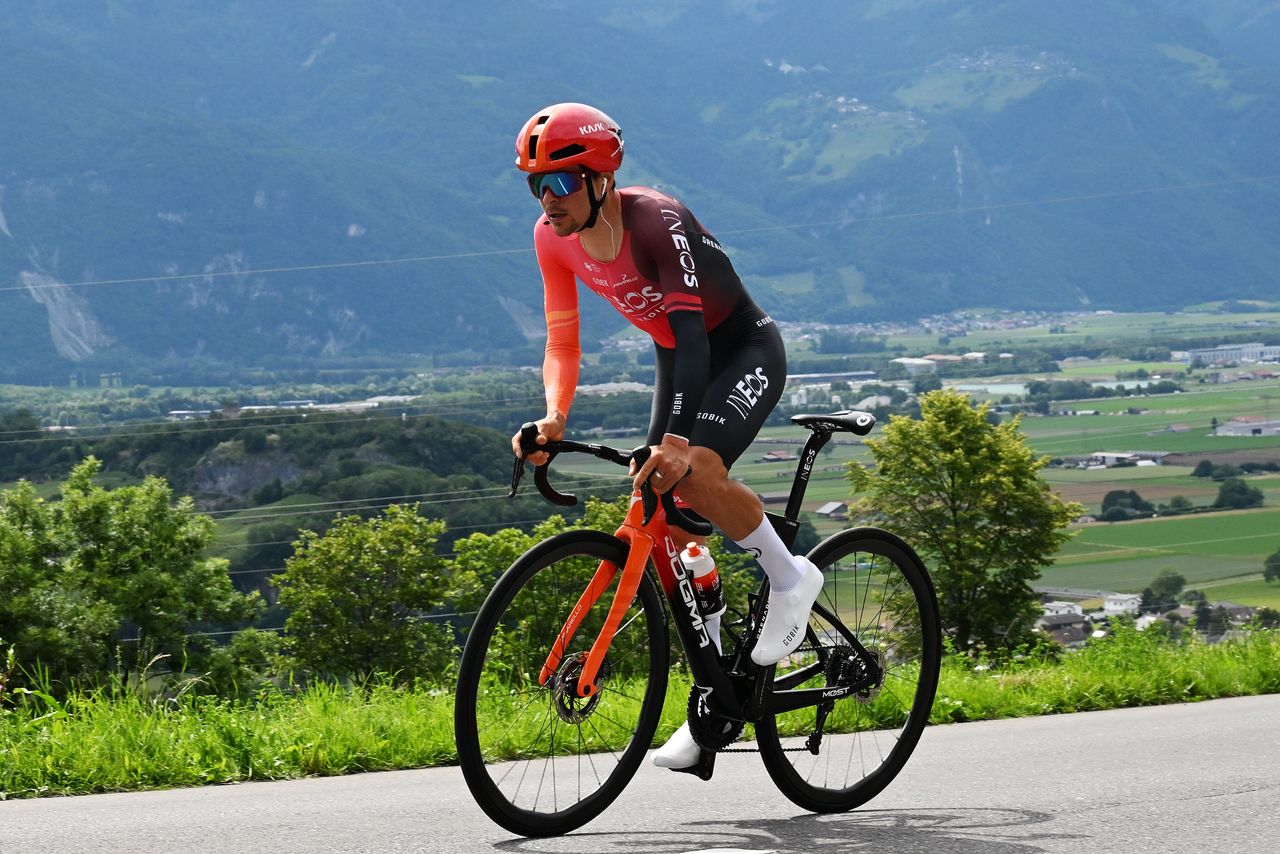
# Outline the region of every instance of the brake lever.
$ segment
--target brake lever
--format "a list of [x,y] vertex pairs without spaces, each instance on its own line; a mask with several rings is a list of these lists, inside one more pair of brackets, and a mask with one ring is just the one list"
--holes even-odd
[[535,422],[526,422],[521,426],[520,437],[520,445],[523,455],[515,457],[510,489],[507,496],[509,500],[514,498],[525,470],[524,463],[527,455],[537,448],[536,441],[538,430]]
[[[711,525],[691,518],[676,506],[672,489],[659,496],[654,490],[647,478],[640,487],[643,515],[642,524],[649,524],[660,503],[663,508],[669,521],[689,533],[704,536],[710,535],[712,531]],[[651,446],[642,446],[632,450],[632,460],[638,468],[642,466],[651,454]],[[693,470],[689,467],[684,475],[686,476]]]

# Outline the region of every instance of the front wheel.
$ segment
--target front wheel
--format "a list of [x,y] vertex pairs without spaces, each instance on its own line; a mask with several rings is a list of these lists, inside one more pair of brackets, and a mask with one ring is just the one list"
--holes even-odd
[[860,806],[884,789],[905,765],[927,723],[936,691],[941,655],[941,632],[935,593],[927,572],[916,553],[901,539],[877,528],[861,528],[839,532],[818,545],[808,556],[826,577],[824,586],[810,614],[805,644],[774,668],[774,688],[831,688],[874,681],[855,693],[760,721],[756,728],[762,758],[775,784],[795,804],[818,813],[844,811]]
[[[598,693],[585,699],[576,695],[577,676],[609,610],[628,549],[618,538],[594,531],[569,531],[543,542],[518,559],[491,590],[469,633],[460,666],[455,708],[455,731],[460,765],[467,784],[480,807],[500,826],[527,837],[567,833],[593,819],[617,797],[638,768],[653,738],[666,694],[668,637],[664,610],[655,584],[647,573],[615,636],[597,676]],[[617,568],[615,577],[587,612],[546,681],[539,676],[560,631],[601,566]]]

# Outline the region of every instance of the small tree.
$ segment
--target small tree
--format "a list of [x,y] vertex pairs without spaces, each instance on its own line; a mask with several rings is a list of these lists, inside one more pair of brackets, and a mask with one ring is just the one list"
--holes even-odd
[[1101,504],[1101,510],[1104,514],[1113,509],[1121,509],[1134,511],[1134,513],[1150,513],[1154,511],[1153,505],[1144,499],[1134,490],[1112,490],[1106,493]]
[[1225,480],[1222,484],[1213,506],[1218,508],[1231,509],[1243,509],[1263,505],[1264,497],[1262,491],[1249,485],[1239,478],[1232,477]]
[[[62,488],[61,502],[44,503],[28,482],[0,495],[0,635],[16,644],[21,660],[45,669],[53,680],[63,684],[72,679],[96,681],[114,665],[126,671],[137,659],[163,653],[180,662],[188,648],[187,632],[194,623],[248,620],[260,606],[256,595],[237,594],[229,580],[226,561],[203,556],[213,537],[212,520],[195,512],[190,498],[174,499],[167,481],[149,476],[142,484],[107,490],[93,482],[101,464],[91,456],[74,467]],[[136,638],[137,647],[129,643],[121,660],[111,659],[119,642]]]
[[1280,581],[1280,548],[1276,552],[1267,557],[1264,563],[1263,576],[1265,582]]
[[1165,569],[1158,574],[1147,589],[1151,594],[1151,600],[1148,606],[1145,602],[1144,606],[1163,612],[1177,607],[1179,596],[1185,587],[1186,581],[1185,577],[1173,570]]
[[437,676],[444,671],[452,651],[451,633],[425,618],[444,603],[447,584],[444,561],[433,550],[445,523],[420,516],[415,506],[389,506],[382,515],[365,521],[357,516],[341,516],[323,536],[304,530],[283,573],[276,577],[281,603],[293,611],[286,621],[286,648],[310,672],[337,678],[351,677],[362,682],[377,674],[393,675],[402,682],[418,677]]
[[1061,501],[1038,475],[1049,458],[1033,456],[1019,430],[1020,417],[996,426],[987,422],[987,405],[974,408],[962,394],[944,389],[922,396],[920,422],[895,415],[878,438],[865,441],[876,468],[850,463],[849,479],[860,496],[854,511],[874,517],[916,547],[928,563],[936,584],[944,627],[953,633],[956,645],[963,650],[971,641],[1000,646],[1016,643],[1029,636],[1039,609],[1030,584],[1070,535],[1065,526],[1082,512],[1080,505]]
[[1280,611],[1267,607],[1262,607],[1255,612],[1253,622],[1254,627],[1264,629],[1273,629],[1280,628]]
[[1213,473],[1214,467],[1213,463],[1207,459],[1202,459],[1193,470],[1192,476],[1196,477],[1207,478],[1211,477]]

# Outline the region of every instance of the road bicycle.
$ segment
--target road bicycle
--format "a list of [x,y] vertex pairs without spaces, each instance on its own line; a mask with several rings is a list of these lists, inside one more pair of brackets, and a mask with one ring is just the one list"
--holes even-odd
[[[647,484],[633,493],[626,519],[615,533],[572,529],[539,543],[517,559],[493,587],[471,625],[460,664],[454,713],[459,762],[470,791],[491,820],[517,835],[542,836],[568,833],[596,817],[621,793],[650,749],[668,691],[671,651],[665,601],[692,681],[686,715],[702,756],[689,772],[709,781],[718,752],[757,750],[776,786],[795,804],[815,812],[847,811],[864,803],[888,786],[909,758],[929,717],[940,667],[941,635],[935,594],[928,573],[916,553],[899,537],[871,526],[844,530],[825,539],[807,554],[826,576],[800,648],[776,665],[758,667],[750,658],[767,599],[767,579],[740,610],[731,606],[722,619],[723,655],[716,652],[668,522],[689,533],[708,534],[711,526],[677,508],[669,491],[658,498]],[[837,431],[866,435],[876,421],[869,413],[843,411],[790,419],[809,429],[783,516],[767,514],[786,544],[795,543],[801,505],[817,454]],[[577,501],[550,486],[547,467],[559,453],[584,453],[625,466],[648,458],[647,446],[630,452],[570,440],[535,446],[536,427],[526,423],[522,436],[526,452],[545,449],[551,458],[534,472],[541,495],[559,506]],[[731,747],[753,725],[756,747]],[[525,467],[517,459],[510,492],[514,496]]]

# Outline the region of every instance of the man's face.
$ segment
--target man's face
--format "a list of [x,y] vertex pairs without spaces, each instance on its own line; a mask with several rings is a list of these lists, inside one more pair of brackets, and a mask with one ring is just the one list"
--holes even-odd
[[568,182],[549,180],[542,184],[539,201],[546,216],[557,236],[563,237],[574,233],[582,227],[590,216],[590,202],[587,195],[585,183],[590,177],[575,173],[579,179],[576,188],[564,195],[557,195],[558,191],[564,190],[575,182]]

